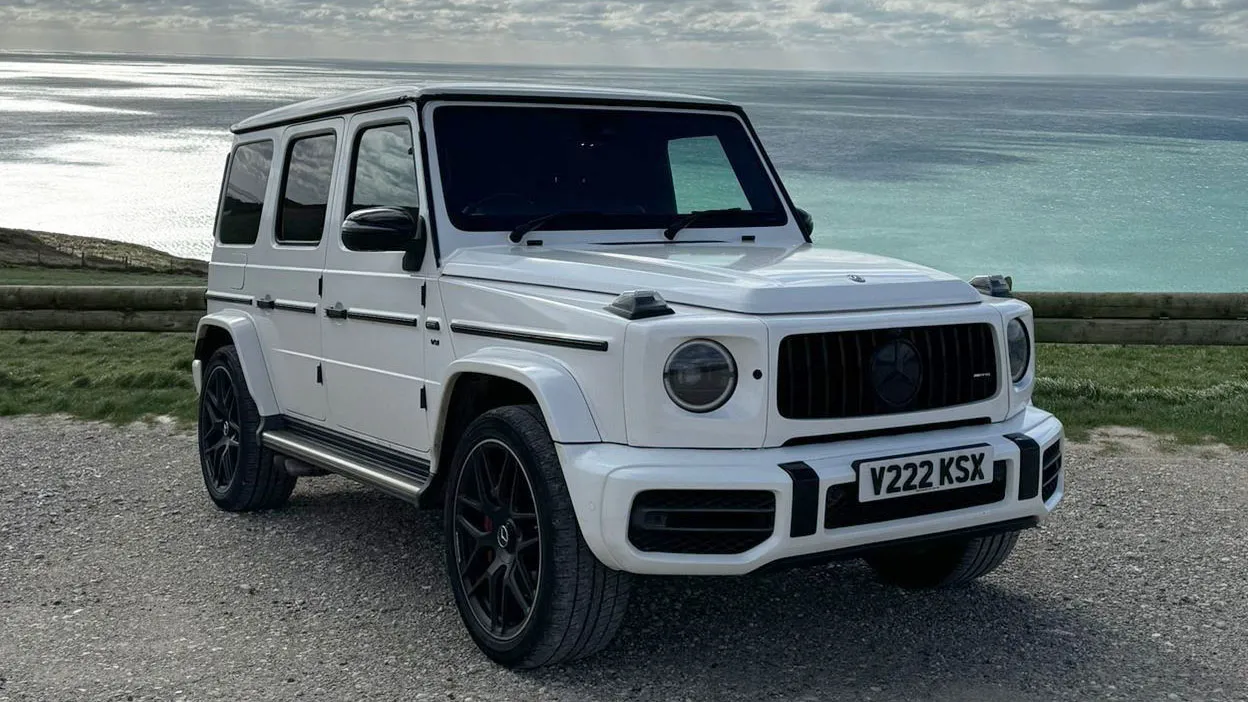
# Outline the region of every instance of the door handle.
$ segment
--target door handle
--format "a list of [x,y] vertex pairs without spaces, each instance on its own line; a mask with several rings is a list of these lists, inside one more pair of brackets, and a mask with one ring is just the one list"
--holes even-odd
[[325,309],[325,317],[332,319],[346,319],[348,315],[347,309],[339,302],[333,306]]

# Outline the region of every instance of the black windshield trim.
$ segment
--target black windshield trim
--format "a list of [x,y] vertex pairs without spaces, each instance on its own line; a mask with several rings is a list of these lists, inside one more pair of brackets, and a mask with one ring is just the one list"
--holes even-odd
[[[730,229],[748,227],[784,227],[790,223],[793,203],[743,109],[735,105],[661,100],[629,100],[613,98],[574,98],[549,96],[485,95],[457,95],[423,96],[415,102],[421,110],[422,142],[425,135],[423,105],[435,101],[434,110],[443,103],[466,103],[488,108],[494,103],[504,106],[560,107],[570,109],[612,107],[640,108],[657,112],[695,112],[722,117],[735,117],[745,129],[745,142],[767,178],[767,186],[776,197],[775,209],[757,210],[743,209],[738,217],[716,217],[694,223],[689,229]],[[562,215],[558,227],[540,226],[543,232],[624,231],[664,230],[671,226],[674,217],[685,217],[690,213],[676,214],[608,213],[599,220],[579,223],[576,217],[569,217],[566,224]],[[447,212],[456,231],[471,233],[508,233],[526,221],[517,222],[516,215],[466,215]],[[433,164],[427,157],[424,163],[427,176],[432,176]],[[435,150],[426,144],[426,155]],[[426,177],[426,183],[432,185],[432,177]],[[586,220],[596,219],[587,214]]]
[[[796,211],[796,207],[745,109],[739,105],[728,103],[683,102],[641,98],[633,99],[580,97],[580,98],[541,96],[514,96],[479,94],[425,95],[418,96],[415,101],[422,120],[424,116],[423,109],[428,102],[488,102],[606,106],[649,107],[664,109],[705,111],[710,112],[726,112],[736,115],[744,124],[750,136],[785,204],[785,222],[779,226],[788,225],[788,214]],[[425,159],[426,176],[431,175],[429,159]],[[812,242],[812,236],[802,233],[804,240],[808,243]]]

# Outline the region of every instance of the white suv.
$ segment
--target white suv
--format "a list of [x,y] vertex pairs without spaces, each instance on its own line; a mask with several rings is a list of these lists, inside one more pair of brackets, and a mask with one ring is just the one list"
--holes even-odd
[[239,122],[222,192],[204,317],[198,330],[193,371],[200,398],[199,437],[204,481],[215,504],[232,511],[274,508],[286,502],[298,476],[338,473],[417,504],[444,509],[448,581],[468,632],[488,656],[508,666],[531,667],[588,655],[607,646],[624,616],[631,574],[741,575],[761,568],[830,558],[863,557],[886,582],[917,588],[962,584],[989,572],[1008,556],[1020,530],[1038,524],[1062,499],[1061,423],[1030,403],[1034,376],[1031,312],[998,276],[967,282],[918,265],[811,245],[811,217],[794,206],[741,108],[721,101],[682,95],[537,86],[443,85],[374,90],[280,108]]

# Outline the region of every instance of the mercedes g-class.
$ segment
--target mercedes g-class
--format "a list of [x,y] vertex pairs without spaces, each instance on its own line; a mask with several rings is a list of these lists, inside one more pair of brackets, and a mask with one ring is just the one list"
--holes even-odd
[[861,556],[885,582],[912,589],[958,585],[988,573],[1009,555],[1019,532],[1046,517],[1063,497],[1062,424],[1030,403],[1035,375],[1032,313],[1000,275],[966,280],[898,260],[837,250],[835,234],[814,245],[812,217],[794,205],[742,108],[719,100],[659,93],[535,86],[441,85],[378,89],[274,109],[236,124],[218,209],[205,315],[198,329],[194,358],[202,474],[211,500],[227,511],[281,507],[300,477],[337,473],[444,514],[446,566],[451,592],[471,637],[490,658],[510,667],[532,667],[588,655],[607,646],[625,614],[631,574],[734,575],[811,560]]

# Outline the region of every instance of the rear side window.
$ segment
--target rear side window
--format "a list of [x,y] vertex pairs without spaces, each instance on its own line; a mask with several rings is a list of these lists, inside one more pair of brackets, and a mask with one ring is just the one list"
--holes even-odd
[[273,154],[274,147],[271,140],[240,145],[235,150],[231,158],[221,209],[218,218],[218,238],[221,244],[252,245],[257,239]]
[[407,209],[415,215],[419,209],[419,193],[411,127],[406,123],[368,128],[360,133],[353,162],[351,196],[347,213],[370,207],[397,207]]
[[335,134],[322,134],[298,139],[291,143],[284,178],[277,238],[279,242],[291,244],[315,244],[320,241],[325,223],[336,142]]

